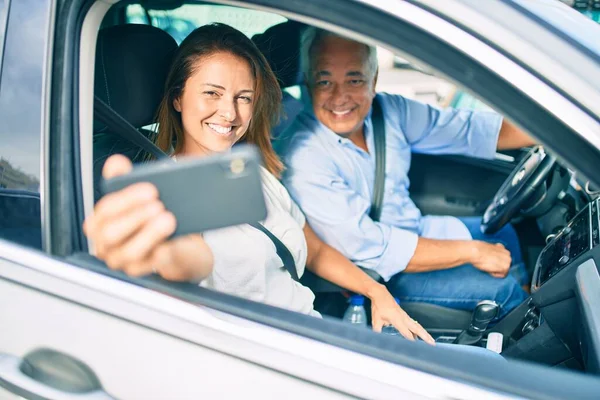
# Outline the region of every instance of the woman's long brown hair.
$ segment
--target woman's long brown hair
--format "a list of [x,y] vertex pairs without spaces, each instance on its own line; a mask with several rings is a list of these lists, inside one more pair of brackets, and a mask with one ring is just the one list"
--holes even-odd
[[218,52],[226,52],[246,60],[250,65],[255,81],[255,100],[252,119],[248,129],[240,140],[256,145],[261,152],[266,169],[278,178],[283,170],[283,165],[274,151],[270,139],[271,128],[278,120],[280,115],[282,94],[276,78],[266,59],[250,39],[236,29],[224,24],[215,23],[200,27],[191,32],[181,44],[176,53],[165,84],[165,93],[159,107],[157,119],[158,125],[158,133],[155,140],[156,145],[168,153],[174,144],[175,154],[179,153],[183,147],[184,136],[180,113],[174,109],[173,102],[181,96],[186,82],[193,73],[200,59]]

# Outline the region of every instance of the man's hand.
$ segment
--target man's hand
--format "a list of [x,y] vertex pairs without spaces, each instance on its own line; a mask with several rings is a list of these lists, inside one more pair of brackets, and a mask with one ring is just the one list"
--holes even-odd
[[488,273],[492,276],[498,278],[503,278],[507,275],[511,265],[511,254],[501,243],[493,244],[481,241],[473,241],[473,248],[471,264],[480,270]]
[[435,345],[435,341],[429,334],[418,322],[414,320],[398,305],[385,286],[380,285],[374,293],[370,293],[369,297],[371,301],[372,319],[372,327],[375,332],[381,332],[383,325],[393,325],[399,331],[401,335],[410,340],[414,340],[419,337],[429,344]]

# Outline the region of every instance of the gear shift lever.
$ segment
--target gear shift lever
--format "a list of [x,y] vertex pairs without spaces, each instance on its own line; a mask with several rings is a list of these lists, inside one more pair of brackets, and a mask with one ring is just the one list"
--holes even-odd
[[465,330],[454,340],[453,344],[470,345],[476,345],[482,338],[483,334],[492,320],[498,315],[499,307],[495,301],[485,300],[478,303],[473,312],[469,327]]

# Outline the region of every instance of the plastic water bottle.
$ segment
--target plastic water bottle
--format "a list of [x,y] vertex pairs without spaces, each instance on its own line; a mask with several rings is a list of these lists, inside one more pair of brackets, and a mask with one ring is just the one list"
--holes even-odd
[[384,325],[382,328],[381,333],[386,335],[393,336],[398,336],[403,337],[397,329],[392,325]]
[[[397,329],[392,325],[384,325],[382,328],[381,333],[386,335],[393,336],[398,336],[402,338],[404,338],[403,337]],[[395,298],[397,304],[401,304],[400,303],[399,299]]]
[[356,326],[367,327],[367,319],[366,312],[364,306],[364,297],[361,295],[353,295],[350,299],[350,305],[345,312],[343,317],[343,321],[347,322]]

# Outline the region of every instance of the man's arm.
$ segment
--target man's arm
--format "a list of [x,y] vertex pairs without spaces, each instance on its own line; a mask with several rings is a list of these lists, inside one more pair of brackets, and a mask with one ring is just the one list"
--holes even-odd
[[503,120],[498,137],[497,148],[499,150],[512,149],[516,149],[531,146],[537,143],[529,136],[510,122]]
[[380,332],[383,325],[392,324],[405,337],[411,340],[418,336],[430,344],[435,344],[433,338],[417,323],[410,318],[398,305],[385,286],[377,282],[333,248],[321,241],[307,223],[304,227],[304,231],[308,250],[306,267],[315,274],[346,289],[363,295],[369,298],[372,304],[372,325],[375,332]]
[[507,274],[511,264],[511,257],[509,252],[501,245],[490,244],[485,242],[472,240],[438,240],[419,237],[415,251],[404,272],[411,273],[416,273],[447,269],[466,264],[472,264],[477,268],[495,277],[503,277]]
[[397,109],[401,118],[399,123],[404,134],[413,151],[430,154],[457,154],[485,158],[493,158],[497,150],[514,149],[530,146],[535,144],[534,140],[513,124],[509,122],[496,112],[484,111],[476,111],[448,108],[441,110],[425,104],[398,96],[387,95],[384,99],[389,102],[389,106],[392,111]]
[[[367,214],[370,204],[367,199],[353,191],[343,182],[338,182],[336,176],[312,169],[315,163],[303,162],[288,169],[284,176],[290,193],[299,203],[306,215],[310,217],[313,229],[333,247],[361,266],[374,269],[386,280],[399,272],[422,272],[446,269],[465,264],[472,264],[477,268],[497,277],[505,276],[510,266],[510,253],[500,245],[493,245],[479,241],[436,240],[419,237],[413,232],[373,221]],[[319,199],[329,199],[325,203]],[[334,280],[328,275],[327,279]]]

